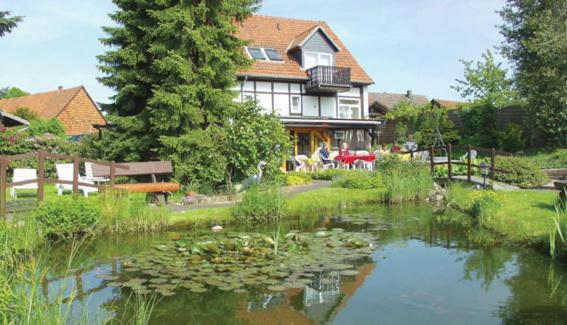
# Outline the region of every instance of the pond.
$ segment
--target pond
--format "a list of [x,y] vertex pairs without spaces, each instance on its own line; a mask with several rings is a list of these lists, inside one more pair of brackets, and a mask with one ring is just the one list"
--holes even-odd
[[[43,289],[45,295],[52,295],[60,287],[79,292],[72,303],[76,311],[87,308],[92,323],[112,317],[122,320],[130,320],[132,309],[125,307],[134,299],[135,293],[158,292],[158,299],[151,317],[151,324],[409,324],[440,324],[561,323],[567,318],[567,267],[529,249],[509,247],[487,232],[466,225],[461,217],[437,213],[427,206],[367,206],[323,215],[297,218],[278,225],[225,227],[221,233],[212,233],[207,226],[150,236],[129,236],[113,239],[103,238],[82,243],[70,276],[59,278],[70,250],[68,246],[55,247],[50,254],[54,271]],[[278,252],[272,241],[280,233]]]

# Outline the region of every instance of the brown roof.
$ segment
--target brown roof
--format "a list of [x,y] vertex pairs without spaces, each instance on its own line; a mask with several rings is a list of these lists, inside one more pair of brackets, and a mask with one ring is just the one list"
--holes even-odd
[[455,109],[462,105],[464,103],[457,101],[448,100],[438,99],[432,99],[431,102],[434,105],[445,108],[450,109]]
[[250,69],[240,72],[241,75],[247,75],[288,78],[307,79],[306,73],[288,50],[299,44],[318,27],[322,28],[325,32],[340,49],[336,54],[336,65],[342,67],[347,67],[351,68],[351,80],[356,83],[369,84],[373,83],[373,81],[360,65],[338,37],[326,23],[322,21],[303,20],[277,17],[255,15],[250,17],[239,26],[238,35],[241,39],[248,41],[250,46],[273,48],[282,54],[284,62],[275,62],[255,61]]
[[378,104],[388,110],[393,108],[397,105],[403,100],[407,100],[416,105],[425,105],[429,103],[429,101],[427,97],[423,95],[419,95],[408,93],[404,94],[392,93],[369,93],[369,106],[376,104]]
[[21,97],[6,99],[0,99],[0,109],[12,113],[21,107],[25,107],[34,112],[41,118],[48,119],[57,117],[83,87],[82,85],[78,87],[72,88],[40,93]]

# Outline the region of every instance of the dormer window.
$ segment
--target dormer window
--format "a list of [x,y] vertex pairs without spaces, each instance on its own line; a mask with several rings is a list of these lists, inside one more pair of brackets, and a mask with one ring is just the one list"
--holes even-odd
[[264,53],[261,48],[258,48],[251,47],[247,48],[249,55],[255,60],[259,60],[266,61],[267,59]]
[[309,69],[316,66],[332,66],[333,64],[333,57],[331,54],[327,53],[309,52],[305,52],[305,58],[304,67],[305,69]]
[[264,49],[264,51],[271,62],[272,61],[283,61],[283,59],[281,55],[274,49]]
[[247,47],[247,51],[248,53],[252,59],[262,61],[278,62],[282,62],[283,58],[282,57],[278,51],[272,48]]

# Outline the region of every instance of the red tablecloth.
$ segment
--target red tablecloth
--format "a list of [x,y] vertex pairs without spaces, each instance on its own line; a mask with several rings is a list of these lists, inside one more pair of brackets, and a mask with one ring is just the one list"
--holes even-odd
[[340,161],[346,164],[350,164],[358,160],[364,160],[362,161],[372,162],[376,160],[376,156],[374,154],[370,154],[368,155],[364,155],[356,156],[358,155],[343,156],[339,156],[335,157],[335,161]]

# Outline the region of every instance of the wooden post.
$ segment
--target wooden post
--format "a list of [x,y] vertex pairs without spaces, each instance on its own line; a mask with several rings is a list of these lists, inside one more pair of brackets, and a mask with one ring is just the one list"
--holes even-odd
[[6,171],[7,165],[3,157],[0,156],[0,218],[4,219],[5,221],[6,215],[6,181],[7,183],[6,176]]
[[434,146],[430,146],[429,152],[430,154],[430,164],[431,172],[433,175],[434,171]]
[[74,156],[73,159],[73,197],[76,198],[77,198],[79,190],[79,184],[78,186],[79,180],[79,158],[78,156]]
[[38,201],[41,202],[44,200],[45,174],[45,152],[43,151],[39,151],[38,156],[39,167],[38,168]]
[[447,150],[448,156],[448,178],[451,179],[452,179],[452,145],[449,143],[447,147],[448,151]]
[[113,161],[111,161],[110,166],[110,187],[113,188],[115,181],[115,175],[116,171],[115,162]]
[[491,175],[492,181],[494,184],[495,180],[495,166],[496,150],[497,149],[493,148],[491,150]]
[[414,153],[412,149],[410,149],[410,159],[413,160],[414,158]]
[[470,183],[471,179],[471,145],[468,145],[467,148],[467,179]]

